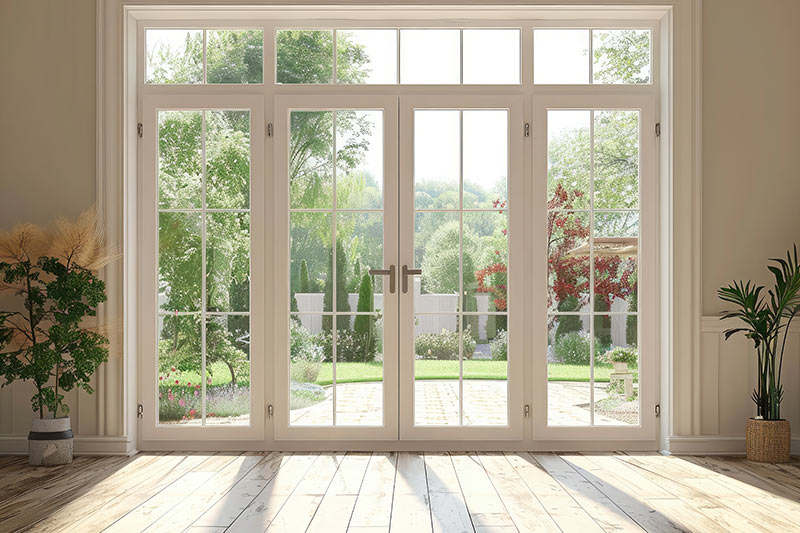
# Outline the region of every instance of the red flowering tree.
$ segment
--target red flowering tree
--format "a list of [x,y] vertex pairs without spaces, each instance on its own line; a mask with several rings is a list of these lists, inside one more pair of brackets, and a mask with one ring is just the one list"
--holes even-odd
[[[564,311],[578,311],[589,303],[590,260],[588,255],[571,254],[570,251],[587,242],[590,230],[589,216],[588,212],[573,211],[578,200],[585,195],[579,190],[568,190],[558,183],[548,203],[547,233],[548,237],[548,273],[550,284],[548,295],[548,308]],[[629,299],[636,291],[636,259],[610,255],[599,255],[594,258],[594,271],[595,311],[609,311],[615,298]],[[562,328],[563,317],[556,333],[557,337],[569,330],[580,329],[579,325]],[[610,325],[597,324],[596,330],[601,331]],[[601,320],[607,317],[597,317]]]

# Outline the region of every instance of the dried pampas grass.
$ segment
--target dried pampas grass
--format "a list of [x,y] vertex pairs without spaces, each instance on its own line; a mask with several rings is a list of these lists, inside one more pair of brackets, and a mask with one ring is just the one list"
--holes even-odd
[[61,216],[55,220],[51,229],[47,230],[33,224],[19,224],[9,231],[0,233],[0,262],[35,262],[42,256],[55,257],[68,266],[76,265],[92,271],[96,271],[117,259],[120,254],[108,245],[105,231],[96,208],[93,207],[83,213],[74,221]]
[[108,246],[105,228],[101,225],[97,210],[93,207],[83,213],[74,221],[60,216],[54,222],[54,227],[50,234],[49,245],[46,255],[58,258],[69,266],[75,264],[92,271],[96,271],[115,260],[119,254]]
[[47,232],[38,226],[28,223],[15,225],[10,231],[0,232],[0,262],[12,263],[29,261],[34,262],[47,252],[49,238]]

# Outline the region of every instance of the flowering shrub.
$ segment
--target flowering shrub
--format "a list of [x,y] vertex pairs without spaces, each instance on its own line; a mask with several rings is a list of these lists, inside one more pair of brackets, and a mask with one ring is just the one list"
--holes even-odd
[[[415,342],[415,352],[418,359],[443,360],[458,360],[459,356],[459,336],[458,332],[443,329],[441,333],[425,333],[417,335]],[[476,342],[473,337],[470,324],[463,329],[463,354],[465,359],[471,359],[476,348]]]
[[498,361],[507,361],[507,331],[501,329],[490,343],[490,352],[493,360]]
[[[202,418],[202,384],[183,379],[179,370],[172,366],[169,370],[159,376],[159,420],[163,422],[170,421],[188,421]],[[206,406],[207,418],[222,417],[231,417],[249,413],[250,408],[249,393],[249,384],[238,384],[212,385],[212,379],[208,378],[206,384]]]

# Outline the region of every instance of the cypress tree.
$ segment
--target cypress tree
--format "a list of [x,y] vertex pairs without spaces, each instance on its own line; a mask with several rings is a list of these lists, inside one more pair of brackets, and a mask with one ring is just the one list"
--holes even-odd
[[[354,331],[361,341],[363,346],[362,359],[365,362],[371,361],[374,357],[375,345],[375,328],[374,317],[371,315],[357,315],[354,324]],[[357,312],[374,312],[373,282],[371,276],[366,272],[361,279],[357,308]]]
[[300,280],[299,293],[308,293],[312,292],[311,290],[307,263],[305,259],[303,259],[300,266]]

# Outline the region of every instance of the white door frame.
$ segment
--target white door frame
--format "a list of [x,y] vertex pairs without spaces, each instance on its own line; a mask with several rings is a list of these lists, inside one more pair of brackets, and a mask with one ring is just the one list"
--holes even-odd
[[508,352],[508,388],[507,405],[508,426],[414,426],[414,314],[413,291],[400,295],[400,436],[401,440],[521,440],[523,435],[523,385],[525,370],[523,343],[525,278],[523,274],[524,255],[523,158],[523,100],[521,96],[437,95],[400,97],[400,269],[404,265],[414,269],[414,238],[415,216],[413,163],[414,159],[414,109],[508,109],[508,147],[509,251],[508,284],[512,289],[508,294],[508,308],[513,311],[508,314],[509,337]]
[[[533,344],[533,439],[540,441],[560,441],[598,439],[619,441],[634,440],[655,440],[657,436],[657,420],[654,412],[658,397],[659,335],[659,183],[656,142],[656,108],[654,98],[647,95],[587,95],[551,94],[535,96],[533,100],[533,158],[534,170],[532,218],[529,236],[533,262],[531,269]],[[640,202],[638,297],[640,410],[639,414],[640,426],[548,426],[547,358],[545,352],[547,345],[547,220],[547,112],[551,109],[595,109],[640,110],[639,188]]]
[[[142,119],[143,141],[141,147],[142,174],[139,184],[139,214],[141,251],[138,258],[138,274],[141,291],[138,318],[141,338],[139,368],[142,393],[141,438],[148,441],[188,441],[208,439],[256,441],[265,439],[265,389],[263,376],[266,362],[266,338],[263,327],[255,321],[264,316],[266,281],[263,271],[265,264],[263,246],[257,245],[264,241],[264,166],[265,128],[263,98],[256,95],[231,95],[221,96],[199,95],[144,95],[142,106]],[[251,244],[250,327],[250,417],[248,426],[220,425],[164,425],[158,423],[158,297],[158,185],[157,181],[158,145],[158,110],[210,110],[214,109],[248,109],[250,113],[250,240]]]
[[353,440],[358,439],[391,440],[397,439],[397,347],[398,341],[397,322],[398,292],[384,291],[383,310],[384,325],[383,396],[384,423],[381,427],[358,426],[291,426],[289,418],[289,295],[289,201],[288,156],[290,133],[290,114],[292,110],[383,109],[384,145],[384,212],[384,269],[397,264],[397,204],[397,131],[397,98],[392,96],[347,96],[321,95],[275,96],[275,150],[273,194],[273,224],[271,230],[274,234],[274,324],[273,349],[275,400],[274,416],[276,440]]

